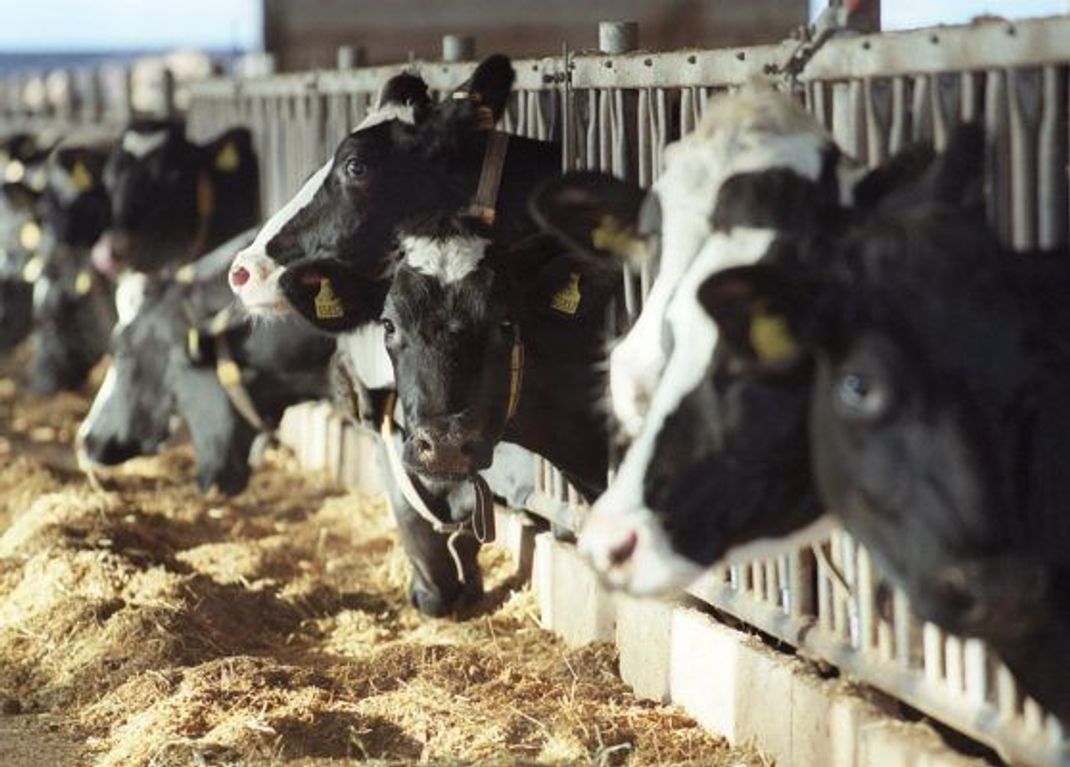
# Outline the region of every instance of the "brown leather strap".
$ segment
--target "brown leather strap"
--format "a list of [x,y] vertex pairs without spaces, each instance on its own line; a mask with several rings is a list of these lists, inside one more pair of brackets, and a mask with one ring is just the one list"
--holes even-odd
[[229,306],[214,316],[209,324],[208,331],[215,345],[216,359],[215,371],[218,380],[231,403],[248,424],[261,433],[272,433],[260,415],[254,401],[244,384],[241,369],[233,355],[226,334],[231,312]]
[[497,200],[508,147],[509,135],[499,131],[490,131],[487,136],[487,140],[481,173],[476,192],[469,207],[470,214],[481,219],[488,227],[495,223]]

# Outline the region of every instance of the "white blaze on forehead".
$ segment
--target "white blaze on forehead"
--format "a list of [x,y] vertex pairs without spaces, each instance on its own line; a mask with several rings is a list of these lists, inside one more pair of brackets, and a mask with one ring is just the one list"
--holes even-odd
[[661,329],[669,303],[682,277],[712,233],[711,219],[724,182],[735,175],[779,168],[792,170],[807,179],[817,180],[822,172],[825,150],[832,144],[828,134],[798,105],[786,96],[761,86],[712,100],[697,130],[666,148],[664,171],[651,189],[661,203],[662,217],[660,270],[636,324],[614,348],[610,357],[610,394],[612,410],[623,431],[632,438],[638,433],[646,414],[647,405],[666,362],[661,347]]
[[445,285],[462,280],[469,274],[477,269],[485,254],[488,241],[482,238],[473,236],[462,236],[438,238],[409,236],[402,238],[401,248],[406,264],[425,275],[436,278]]
[[170,132],[166,129],[147,132],[143,132],[135,130],[128,130],[122,137],[121,146],[124,151],[139,159],[144,157],[164,145],[168,139]]
[[148,283],[148,277],[144,272],[125,271],[119,276],[115,296],[115,301],[117,317],[117,329],[124,327],[134,320],[144,303],[146,287]]
[[741,228],[713,233],[681,280],[664,314],[675,337],[687,340],[676,344],[653,395],[648,412],[636,437],[628,449],[613,481],[592,509],[590,533],[585,529],[581,544],[584,552],[599,568],[611,568],[611,550],[632,530],[637,536],[636,550],[623,570],[607,574],[616,585],[638,593],[653,593],[683,585],[682,580],[697,575],[698,567],[673,551],[666,533],[651,510],[643,502],[645,479],[654,458],[659,435],[667,419],[678,410],[685,397],[704,381],[718,338],[717,326],[698,300],[698,289],[710,275],[725,268],[754,263],[768,251],[776,236],[774,230]]
[[258,253],[266,253],[266,246],[290,220],[300,213],[311,201],[315,195],[323,185],[331,169],[333,160],[328,160],[325,164],[312,174],[293,197],[265,223],[252,242],[246,250]]

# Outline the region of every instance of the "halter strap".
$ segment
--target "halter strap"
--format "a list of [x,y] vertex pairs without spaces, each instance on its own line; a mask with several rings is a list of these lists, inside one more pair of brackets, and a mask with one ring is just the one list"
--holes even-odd
[[476,192],[469,206],[469,214],[482,220],[486,225],[491,226],[495,223],[497,201],[508,148],[509,136],[505,133],[492,130],[488,132],[481,173]]

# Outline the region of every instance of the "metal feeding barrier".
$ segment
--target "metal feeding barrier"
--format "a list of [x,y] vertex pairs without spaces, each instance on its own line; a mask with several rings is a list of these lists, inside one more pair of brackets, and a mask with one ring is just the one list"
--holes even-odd
[[[792,83],[806,105],[846,151],[874,166],[911,141],[930,138],[940,148],[956,122],[981,119],[988,131],[990,220],[1004,241],[1020,249],[1063,246],[1068,236],[1068,66],[1070,62],[1070,17],[1014,22],[999,21],[898,33],[834,36],[809,50]],[[940,722],[987,745],[1010,761],[1039,765],[1070,764],[1070,746],[1057,722],[1021,693],[1008,670],[978,641],[958,638],[913,618],[906,597],[883,582],[866,551],[842,530],[821,546],[798,550],[781,557],[712,571],[691,589],[695,597],[796,648],[800,654],[831,664]],[[732,89],[756,74],[786,79],[805,44],[799,41],[755,47],[651,53],[635,50],[635,29],[611,24],[602,31],[602,51],[514,61],[518,79],[502,128],[524,136],[562,141],[566,167],[600,168],[648,185],[657,177],[665,145],[696,127],[711,95]],[[357,57],[345,49],[338,69],[248,79],[219,78],[190,86],[189,131],[194,138],[206,138],[235,124],[251,127],[261,159],[264,211],[278,210],[371,107],[384,80],[405,68],[417,70],[439,96],[466,80],[475,63],[416,61],[407,66],[351,68]],[[547,461],[535,459],[536,494],[529,511],[576,530],[586,512],[578,494]],[[653,277],[647,271],[626,278],[628,308],[634,316]],[[0,124],[18,122],[9,102]]]

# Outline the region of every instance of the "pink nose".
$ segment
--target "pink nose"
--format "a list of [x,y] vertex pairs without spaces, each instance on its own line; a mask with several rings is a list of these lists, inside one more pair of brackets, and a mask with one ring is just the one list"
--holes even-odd
[[230,273],[230,280],[232,287],[239,288],[248,282],[251,275],[249,271],[244,267],[239,267]]
[[614,565],[622,565],[630,559],[636,548],[638,541],[637,533],[632,529],[623,540],[610,549],[609,556],[610,562]]

